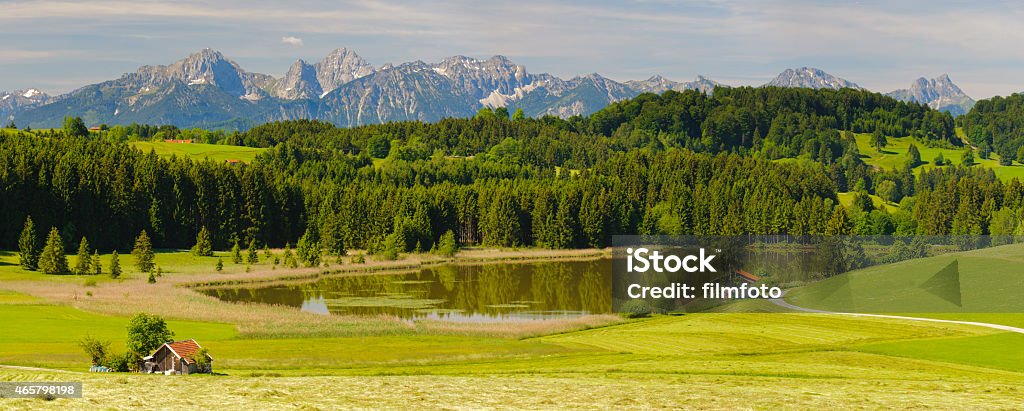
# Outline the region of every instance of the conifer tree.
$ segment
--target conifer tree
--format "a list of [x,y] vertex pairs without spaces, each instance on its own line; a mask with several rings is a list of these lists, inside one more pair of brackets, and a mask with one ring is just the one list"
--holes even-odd
[[258,263],[258,258],[257,247],[255,239],[251,239],[247,249],[247,253],[246,260],[247,264],[254,264]]
[[209,233],[206,227],[202,226],[196,237],[196,242],[192,250],[193,254],[197,256],[213,256],[213,249]]
[[136,268],[141,272],[147,272],[153,270],[155,256],[152,248],[152,244],[145,230],[143,230],[137,238],[133,249],[132,254],[135,259]]
[[242,258],[239,244],[237,238],[233,244],[231,251],[232,261],[235,264],[241,264],[243,259]]
[[39,267],[45,274],[67,274],[69,270],[67,259],[65,255],[62,239],[59,231],[54,226],[48,234],[46,243],[39,260]]
[[39,252],[37,244],[36,233],[34,224],[30,216],[26,218],[23,230],[19,238],[19,262],[22,268],[29,270],[34,270],[38,269],[39,257]]
[[219,272],[223,271],[224,263],[223,265],[223,260],[222,258],[218,258],[215,268],[217,269],[215,270]]
[[91,263],[92,273],[96,275],[102,274],[102,267],[100,257],[98,251],[94,251]]
[[83,236],[80,242],[76,257],[75,274],[82,275],[86,275],[90,273],[91,263],[91,257],[89,251],[89,244],[85,236]]
[[115,279],[119,278],[121,274],[121,268],[120,266],[118,252],[114,250],[111,255],[111,259],[110,276]]

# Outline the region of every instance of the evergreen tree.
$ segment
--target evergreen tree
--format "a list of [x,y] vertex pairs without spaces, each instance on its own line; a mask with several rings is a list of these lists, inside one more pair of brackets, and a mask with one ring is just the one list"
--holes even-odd
[[247,264],[257,264],[259,259],[258,256],[257,247],[255,239],[252,239],[248,245],[247,249],[247,253],[246,260]]
[[880,153],[882,152],[883,148],[887,146],[888,142],[883,132],[877,127],[872,134],[872,143],[876,150]]
[[90,273],[91,263],[91,257],[89,251],[89,244],[86,238],[82,236],[79,246],[76,257],[75,274],[82,275],[86,275]]
[[91,265],[92,273],[96,275],[102,274],[102,265],[100,257],[99,252],[95,250],[92,258]]
[[972,149],[968,148],[964,150],[962,156],[962,160],[961,164],[965,167],[970,167],[975,165],[975,161]]
[[45,274],[67,274],[69,270],[67,259],[64,251],[63,242],[59,231],[53,226],[47,237],[46,243],[39,260],[39,267]]
[[120,266],[118,253],[115,249],[111,255],[110,277],[115,279],[119,278],[121,274],[121,268]]
[[84,137],[88,136],[88,129],[80,117],[75,117],[65,116],[63,123],[63,131],[67,136],[76,137]]
[[922,161],[920,152],[916,146],[912,143],[909,147],[906,156],[906,164],[911,168],[917,167]]
[[518,108],[513,112],[512,119],[513,121],[517,121],[524,120],[525,118],[525,114],[522,108]]
[[319,242],[314,237],[313,233],[308,229],[306,232],[299,240],[296,247],[296,253],[299,259],[308,267],[316,267],[320,265],[321,250]]
[[33,271],[38,269],[39,257],[35,228],[31,217],[27,217],[18,242],[19,248],[19,262],[22,268]]
[[150,284],[154,284],[157,282],[155,274],[155,270],[151,270],[149,273],[147,281]]
[[233,244],[231,251],[232,262],[235,264],[241,264],[243,260],[241,255],[241,251],[238,240],[236,239]]
[[144,229],[137,238],[131,254],[134,258],[136,267],[140,272],[148,272],[153,269],[155,257],[151,242],[147,233]]
[[458,248],[453,231],[448,230],[441,237],[437,246],[437,254],[447,257],[452,257],[458,252]]
[[203,225],[197,235],[195,244],[192,249],[193,254],[197,256],[213,256],[213,251],[212,244],[209,233],[206,227]]
[[215,270],[219,272],[223,271],[223,268],[224,266],[222,258],[218,258],[215,268],[217,269]]
[[11,120],[6,127],[6,128],[11,129],[17,129],[17,127],[14,121],[15,120]]
[[284,265],[290,268],[297,268],[298,264],[289,243],[286,243],[283,253],[283,261]]
[[840,205],[836,205],[825,229],[824,235],[850,235],[852,232],[852,223],[848,214],[844,207]]

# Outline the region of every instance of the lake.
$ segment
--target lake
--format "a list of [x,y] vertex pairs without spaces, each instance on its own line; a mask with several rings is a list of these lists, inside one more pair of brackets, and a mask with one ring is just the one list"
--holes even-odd
[[282,305],[322,314],[391,315],[409,319],[441,319],[451,321],[497,321],[519,319],[549,319],[611,312],[611,259],[587,261],[562,261],[530,263],[510,263],[475,265],[440,265],[405,274],[355,275],[330,276],[309,283],[243,288],[210,288],[197,291],[225,301],[248,302]]

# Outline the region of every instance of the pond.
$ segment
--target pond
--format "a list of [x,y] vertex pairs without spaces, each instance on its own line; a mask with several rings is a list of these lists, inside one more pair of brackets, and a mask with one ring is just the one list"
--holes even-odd
[[588,261],[564,261],[533,263],[510,263],[479,265],[444,265],[426,268],[414,273],[370,275],[339,275],[304,284],[277,285],[255,288],[211,288],[198,291],[225,301],[238,302],[254,302],[289,306],[320,314],[392,315],[409,319],[441,319],[449,321],[496,321],[520,319],[547,319],[611,312],[611,263],[606,259]]

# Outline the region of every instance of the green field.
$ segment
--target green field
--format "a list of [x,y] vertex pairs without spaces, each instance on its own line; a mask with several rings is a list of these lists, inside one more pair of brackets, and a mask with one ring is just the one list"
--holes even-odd
[[[1009,321],[1006,325],[1020,325],[1021,316],[1013,313],[1024,313],[1024,271],[1019,268],[1024,258],[1024,244],[1014,244],[972,251],[953,253],[927,258],[908,260],[893,264],[870,267],[838,276],[793,290],[787,296],[787,300],[798,306],[830,311],[849,312],[902,313],[944,313],[948,319],[961,319],[952,314],[967,314],[988,313],[984,321],[1002,323]],[[956,260],[959,273],[960,306],[936,293],[927,281]]]
[[213,161],[221,162],[231,160],[237,160],[246,163],[253,161],[255,156],[266,149],[240,146],[205,144],[194,143],[182,144],[177,143],[141,141],[130,143],[143,152],[153,151],[158,155],[167,157],[171,156],[186,157],[199,160],[207,158]]
[[[876,195],[870,193],[869,195],[875,207],[881,209],[884,205],[886,211],[892,213],[900,209],[899,204],[888,203]],[[837,193],[840,204],[848,208],[852,208],[855,193],[849,192]]]
[[[285,308],[248,304],[231,304],[200,296],[183,287],[188,281],[216,276],[229,279],[247,275],[243,265],[227,264],[227,272],[210,274],[217,257],[195,257],[185,252],[163,252],[155,259],[166,272],[156,285],[146,285],[142,275],[132,271],[130,255],[121,258],[129,273],[124,280],[111,280],[104,277],[52,276],[21,271],[12,252],[0,257],[0,363],[0,380],[84,381],[85,399],[9,400],[0,407],[80,409],[166,406],[166,398],[179,398],[175,404],[233,409],[274,408],[302,409],[443,407],[486,408],[762,408],[1015,408],[1024,402],[1024,356],[1015,349],[1024,343],[1024,336],[978,326],[824,314],[790,313],[704,313],[655,317],[526,338],[503,337],[463,331],[432,331],[421,323],[385,332],[351,331],[320,336],[346,324]],[[218,375],[173,377],[133,374],[87,374],[88,360],[76,343],[87,334],[111,342],[114,350],[123,352],[128,315],[140,306],[162,310],[177,338],[194,338],[211,350]],[[854,286],[867,280],[904,286],[878,300],[895,308],[915,277],[945,263],[949,255],[853,272]],[[968,291],[976,274],[993,267],[1024,262],[1024,246],[1008,246],[954,255],[977,266],[977,271],[964,270],[964,288]],[[303,336],[252,331],[248,315],[279,328],[300,320],[318,330]],[[1011,324],[1023,318],[1005,314],[953,314],[928,314]],[[764,301],[744,301],[744,309],[781,310]],[[792,301],[798,303],[823,282],[794,292]],[[982,294],[982,303],[995,304],[1001,295]],[[270,311],[288,313],[291,317],[264,317]],[[225,316],[226,321],[210,321],[212,313]],[[98,280],[96,287],[82,284],[89,278]],[[139,393],[161,391],[157,398]],[[253,268],[267,269],[266,261]]]
[[[896,138],[892,137],[887,138],[888,144],[880,153],[872,144],[870,134],[856,134],[857,147],[863,161],[869,165],[890,170],[902,168],[906,159],[906,153],[912,143],[918,148],[923,164],[915,168],[915,173],[935,167],[933,160],[941,153],[946,161],[955,164],[961,164],[964,149],[951,149],[928,147],[924,144],[911,137]],[[1009,166],[1001,166],[998,161],[998,155],[993,153],[990,159],[981,159],[975,150],[975,162],[978,166],[993,169],[997,176],[1005,181],[1014,178],[1024,178],[1024,166],[1016,162]]]

